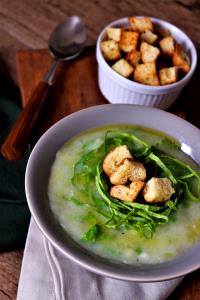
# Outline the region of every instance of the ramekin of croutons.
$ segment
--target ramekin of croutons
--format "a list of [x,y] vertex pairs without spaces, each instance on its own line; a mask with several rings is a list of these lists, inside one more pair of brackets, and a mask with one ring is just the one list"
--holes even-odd
[[103,29],[99,36],[97,41],[96,54],[98,65],[98,77],[99,87],[102,93],[109,102],[114,103],[122,103],[142,105],[157,107],[161,109],[168,109],[172,104],[177,99],[185,85],[189,82],[195,70],[197,63],[197,55],[195,47],[190,38],[181,30],[175,26],[165,21],[154,18],[139,16],[120,19],[111,23]]

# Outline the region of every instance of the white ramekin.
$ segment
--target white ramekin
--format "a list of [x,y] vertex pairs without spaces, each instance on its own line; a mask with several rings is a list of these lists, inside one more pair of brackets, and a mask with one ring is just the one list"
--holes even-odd
[[190,80],[195,70],[197,63],[197,54],[193,43],[189,37],[181,30],[175,26],[165,21],[154,18],[151,18],[155,28],[169,29],[176,42],[181,44],[184,50],[189,56],[191,63],[190,70],[182,79],[175,83],[163,86],[150,86],[141,84],[130,80],[118,74],[117,72],[113,71],[104,58],[101,51],[100,46],[101,41],[105,39],[107,27],[128,27],[128,18],[122,18],[107,25],[100,34],[97,41],[96,52],[96,56],[98,64],[98,81],[101,92],[110,103],[122,103],[143,105],[163,109],[169,108],[179,95],[183,88]]

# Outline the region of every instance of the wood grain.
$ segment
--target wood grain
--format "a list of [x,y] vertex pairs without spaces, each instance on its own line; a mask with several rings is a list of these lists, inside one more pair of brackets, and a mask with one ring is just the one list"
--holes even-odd
[[0,299],[3,300],[8,300],[12,299],[12,300],[16,298],[16,295],[19,277],[20,273],[21,263],[23,255],[23,251],[20,251],[16,252],[4,253],[0,255]]
[[16,70],[13,69],[15,64],[13,54],[15,50],[22,48],[32,48],[34,49],[46,47],[49,35],[54,26],[66,16],[76,14],[82,17],[86,24],[88,32],[88,45],[95,44],[97,36],[102,28],[109,22],[121,17],[132,15],[149,15],[163,19],[173,23],[185,31],[192,39],[199,48],[200,40],[200,26],[199,22],[200,16],[200,5],[199,1],[189,0],[176,1],[168,0],[163,0],[159,1],[155,0],[150,1],[146,0],[135,1],[127,0],[122,1],[102,0],[85,1],[77,0],[72,1],[66,0],[17,0],[0,0],[0,31],[1,29],[0,53],[9,69],[10,69],[12,77],[16,80]]
[[[95,44],[95,42],[100,30],[109,22],[121,17],[132,15],[149,15],[164,19],[175,24],[186,32],[194,42],[199,53],[200,47],[200,2],[193,0],[183,0],[179,1],[167,0],[154,0],[150,1],[146,0],[135,1],[127,0],[120,1],[104,0],[87,0],[83,1],[79,0],[33,0],[0,0],[0,70],[9,74],[12,79],[16,82],[21,81],[17,77],[15,58],[15,54],[17,50],[30,48],[34,49],[46,47],[49,34],[55,25],[67,15],[79,14],[84,20],[88,30],[88,45]],[[21,263],[22,256],[21,252],[0,254],[0,300],[16,299],[16,290]],[[199,110],[199,88],[200,68],[198,64],[195,76],[185,91],[179,103],[184,109],[187,119],[198,126],[200,125]],[[196,300],[200,299],[200,272],[198,271],[187,276],[173,294],[171,295],[170,300],[176,299],[185,300]],[[34,70],[32,74],[26,74],[27,81],[31,80],[31,76],[40,76],[33,65]],[[41,64],[47,68],[51,61],[50,55],[45,62],[40,60]],[[23,93],[23,100],[30,95],[30,90]],[[62,107],[66,109],[67,104]],[[80,79],[84,81],[84,76]]]

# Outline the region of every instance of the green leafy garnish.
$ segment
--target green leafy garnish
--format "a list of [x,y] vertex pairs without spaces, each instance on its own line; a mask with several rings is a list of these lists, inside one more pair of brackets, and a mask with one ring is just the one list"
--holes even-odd
[[134,250],[134,252],[138,255],[140,255],[142,252],[142,248],[139,246],[137,246]]
[[[138,138],[137,136],[130,133],[117,130],[108,130],[103,138],[99,138],[96,142],[83,144],[80,160],[75,164],[72,182],[75,187],[85,195],[87,202],[82,205],[89,205],[95,214],[103,216],[100,220],[100,225],[96,223],[84,234],[81,240],[84,242],[94,243],[98,237],[110,228],[124,231],[132,229],[137,230],[144,238],[151,238],[155,232],[157,227],[168,222],[170,219],[175,221],[175,213],[179,204],[182,203],[187,205],[191,201],[200,201],[200,173],[184,162],[172,156],[169,151],[165,152],[165,147],[169,150],[180,150],[180,145],[167,138],[161,139],[156,145],[149,145],[144,141]],[[127,145],[134,158],[143,163],[147,170],[148,180],[152,177],[167,177],[171,182],[175,190],[175,194],[164,203],[154,204],[148,204],[140,197],[134,202],[124,202],[110,196],[109,192],[110,188],[110,183],[102,168],[102,162],[107,153],[119,145]],[[69,199],[76,204],[80,204],[76,196]]]
[[86,232],[83,236],[81,240],[83,242],[95,243],[95,242],[97,238],[101,233],[101,229],[100,225],[96,224]]
[[177,182],[175,178],[169,169],[163,162],[160,158],[153,153],[152,152],[148,155],[148,159],[149,158],[154,161],[155,161],[156,164],[161,168],[165,175],[167,177],[173,182],[171,183],[177,184]]
[[147,238],[151,238],[156,228],[160,224],[165,224],[168,220],[168,216],[172,210],[176,210],[176,198],[174,201],[168,200],[163,206],[144,204],[135,202],[133,203],[129,202],[125,203],[121,201],[110,196],[108,192],[104,187],[102,183],[103,169],[102,171],[101,163],[97,167],[97,174],[95,180],[96,186],[99,193],[106,203],[111,212],[111,216],[104,225],[113,228],[117,228],[123,224],[126,228],[134,228]]

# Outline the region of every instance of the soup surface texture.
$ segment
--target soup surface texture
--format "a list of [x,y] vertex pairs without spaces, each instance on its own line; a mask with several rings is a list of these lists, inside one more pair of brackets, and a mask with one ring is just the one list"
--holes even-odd
[[[132,264],[146,263],[150,264],[163,262],[172,259],[185,251],[200,239],[200,216],[199,177],[199,167],[187,155],[182,152],[175,141],[156,131],[131,125],[123,125],[101,127],[83,132],[67,142],[57,153],[52,167],[49,181],[48,192],[52,211],[61,226],[75,241],[96,254],[110,259]],[[150,149],[175,157],[173,168],[164,154],[163,161],[168,164],[175,182],[179,188],[177,193],[182,195],[177,199],[175,194],[167,204],[158,205],[150,204],[158,210],[150,211],[148,206],[140,201],[142,209],[134,209],[139,214],[132,220],[130,211],[130,219],[121,215],[117,209],[111,207],[106,203],[98,189],[98,179],[95,175],[97,167],[101,168],[103,158],[108,150],[103,154],[106,134],[110,131],[111,136],[107,140],[107,149],[113,149],[112,137],[115,145],[122,143],[120,139],[120,133],[127,133],[137,138],[133,141],[135,148],[130,152],[141,160],[142,153],[150,153],[144,150],[147,144]],[[122,135],[123,143],[130,143],[130,139]],[[163,172],[168,172],[160,165],[155,168]],[[104,182],[106,177],[100,168],[99,178],[104,175]],[[145,217],[147,221],[147,226],[142,223]],[[179,161],[184,162],[182,167]],[[141,140],[145,144],[140,144]],[[152,159],[156,158],[155,154]]]

